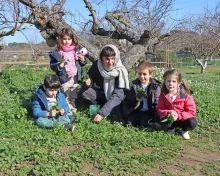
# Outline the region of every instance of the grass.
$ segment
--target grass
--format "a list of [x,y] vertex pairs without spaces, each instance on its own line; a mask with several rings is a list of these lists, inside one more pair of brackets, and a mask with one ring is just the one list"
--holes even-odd
[[[41,70],[37,71],[29,69],[27,70],[4,70],[0,77],[1,102],[0,117],[0,126],[1,130],[0,139],[0,175],[25,175],[29,174],[36,175],[119,175],[176,175],[174,169],[177,162],[186,151],[187,148],[192,147],[199,153],[209,152],[218,155],[220,150],[219,143],[220,102],[219,100],[220,94],[219,90],[220,82],[219,72],[214,71],[205,75],[197,74],[189,74],[188,69],[185,70],[184,77],[191,83],[198,110],[198,117],[199,127],[190,133],[192,139],[188,141],[184,141],[180,135],[169,135],[163,131],[156,131],[152,129],[139,129],[131,127],[125,127],[119,123],[108,120],[104,120],[99,124],[92,123],[88,113],[88,108],[83,108],[78,111],[77,115],[78,119],[75,131],[71,133],[58,126],[50,130],[41,129],[34,125],[31,119],[31,102],[33,91],[37,85],[41,83],[44,75],[51,70]],[[217,175],[219,169],[217,161],[213,160],[200,171],[196,170],[195,166],[180,165],[179,173],[194,173],[198,175]],[[187,168],[191,168],[189,172]]]

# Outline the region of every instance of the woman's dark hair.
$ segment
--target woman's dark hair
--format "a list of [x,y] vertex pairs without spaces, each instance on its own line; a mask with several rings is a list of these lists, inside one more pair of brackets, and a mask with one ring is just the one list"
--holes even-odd
[[73,45],[75,45],[77,50],[78,46],[78,42],[77,38],[74,33],[72,29],[68,28],[63,28],[59,34],[58,37],[57,42],[57,46],[58,50],[60,50],[63,44],[62,42],[63,38],[65,35],[69,36],[72,40]]
[[167,78],[167,76],[173,75],[177,77],[178,84],[179,82],[181,85],[180,89],[180,93],[185,93],[187,95],[191,95],[192,93],[190,89],[190,87],[188,83],[184,80],[183,80],[181,75],[179,71],[176,69],[170,69],[166,71],[165,72],[163,75],[163,77],[164,81],[162,85],[161,92],[165,94],[169,93],[169,91],[166,87],[165,83]]
[[101,58],[101,61],[103,56],[108,57],[115,56],[116,54],[113,48],[112,48],[108,46],[107,46],[103,48],[100,54],[100,60]]
[[61,85],[59,79],[57,75],[53,74],[49,74],[45,76],[44,83],[44,87],[50,89],[59,89]]

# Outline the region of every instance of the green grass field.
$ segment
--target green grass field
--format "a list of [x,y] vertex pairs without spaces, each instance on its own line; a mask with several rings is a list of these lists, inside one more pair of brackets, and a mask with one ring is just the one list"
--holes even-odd
[[31,102],[33,91],[42,81],[44,77],[51,70],[33,70],[29,69],[19,70],[4,70],[0,76],[0,127],[1,131],[0,136],[0,175],[60,175],[80,175],[82,176],[87,175],[91,176],[96,175],[118,175],[125,176],[129,175],[134,176],[138,175],[155,176],[163,175],[168,176],[186,176],[190,175],[199,176],[204,175],[217,176],[220,172],[219,160],[220,156],[219,137],[220,127],[220,68],[208,68],[208,73],[204,74],[199,74],[200,68],[179,68],[183,73],[184,78],[191,84],[197,106],[197,118],[199,125],[197,129],[190,133],[191,139],[186,141],[179,135],[169,135],[163,131],[156,131],[152,129],[139,129],[131,127],[124,127],[120,123],[111,121],[107,119],[98,124],[92,123],[89,117],[87,108],[78,109],[77,115],[78,119],[75,131],[71,133],[58,126],[50,130],[41,129],[34,125],[31,119]]

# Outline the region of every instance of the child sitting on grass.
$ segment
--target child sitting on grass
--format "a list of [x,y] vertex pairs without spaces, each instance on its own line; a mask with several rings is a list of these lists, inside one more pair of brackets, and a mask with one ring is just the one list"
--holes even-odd
[[183,80],[181,75],[178,70],[174,69],[171,69],[166,71],[163,76],[164,80],[164,82],[162,86],[161,93],[157,107],[157,111],[159,116],[162,118],[167,118],[171,115],[172,121],[174,121],[168,129],[168,133],[170,134],[174,134],[176,128],[180,128],[181,129],[181,133],[184,139],[190,139],[190,137],[188,131],[195,129],[197,125],[197,122],[195,118],[196,114],[196,106],[191,92],[189,88],[189,85]]
[[139,77],[132,81],[132,86],[126,97],[125,101],[123,103],[124,115],[127,120],[127,124],[129,125],[141,127],[146,127],[151,125],[153,126],[157,120],[157,118],[156,105],[157,105],[160,93],[161,93],[160,82],[152,77],[153,75],[153,65],[149,62],[147,61],[143,61],[139,63],[139,64],[136,71],[138,76]]
[[60,86],[61,86],[59,79],[56,75],[50,74],[45,77],[43,85],[40,85],[35,92],[35,94],[34,99],[32,104],[34,120],[36,125],[42,128],[52,128],[55,124],[64,126],[67,130],[73,131],[75,127],[71,124],[74,120],[74,116],[68,114],[70,111],[69,107],[66,101],[66,99],[64,95],[60,90]]

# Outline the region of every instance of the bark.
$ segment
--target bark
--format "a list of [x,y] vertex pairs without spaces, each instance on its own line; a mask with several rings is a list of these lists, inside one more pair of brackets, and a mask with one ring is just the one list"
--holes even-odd
[[[92,34],[98,36],[104,37],[108,37],[112,39],[117,41],[121,40],[125,40],[129,42],[129,46],[125,45],[118,46],[125,61],[127,68],[131,68],[135,64],[138,59],[145,57],[145,53],[154,53],[156,46],[164,39],[171,34],[168,33],[161,35],[155,35],[155,33],[146,29],[143,31],[142,35],[138,36],[131,32],[133,30],[128,30],[130,25],[129,21],[124,18],[122,14],[129,12],[123,12],[119,11],[109,12],[105,15],[105,19],[114,27],[114,30],[106,30],[100,27],[99,21],[96,15],[96,11],[88,0],[84,0],[86,7],[90,12],[93,20],[93,24],[91,30]],[[56,45],[56,37],[63,27],[73,28],[67,24],[63,18],[64,12],[62,11],[62,7],[66,0],[62,0],[51,8],[45,5],[36,3],[32,0],[19,0],[19,2],[26,6],[30,8],[31,12],[30,19],[25,21],[34,24],[37,29],[39,29],[42,36],[46,41],[47,45],[52,47]],[[101,46],[97,46],[86,40],[73,29],[74,32],[78,39],[79,43],[81,47],[86,47],[88,51],[89,51],[87,55],[90,60],[93,61],[97,59],[101,48],[105,43]],[[140,0],[133,6],[136,7]],[[160,7],[163,8],[163,6]]]

